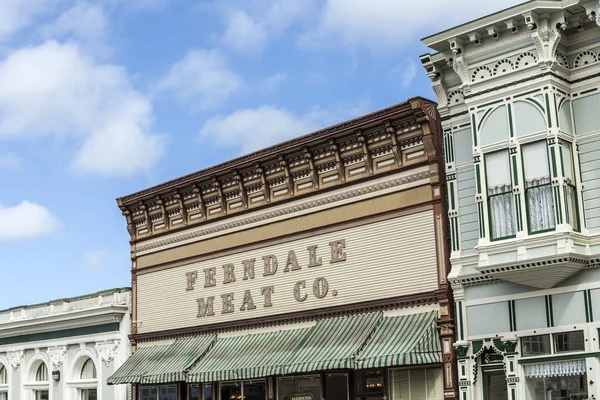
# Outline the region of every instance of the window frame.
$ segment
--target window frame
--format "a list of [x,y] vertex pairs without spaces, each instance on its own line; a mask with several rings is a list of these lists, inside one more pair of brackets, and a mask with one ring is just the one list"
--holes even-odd
[[[485,191],[487,205],[488,233],[490,242],[491,242],[516,238],[518,228],[516,208],[517,206],[515,203],[516,201],[514,197],[514,184],[513,186],[514,178],[511,166],[510,153],[509,147],[498,150],[491,151],[483,154],[483,164],[485,180],[485,185],[482,186]],[[493,223],[492,208],[490,198],[501,196],[508,194],[512,196],[513,205],[514,229],[515,234],[501,237],[494,238],[492,225]],[[487,159],[489,155],[496,154],[496,153],[505,152],[508,157],[508,165],[507,165],[510,177],[510,190],[506,192],[491,195],[489,194],[488,177],[488,170]]]
[[[521,160],[523,188],[523,199],[525,203],[525,209],[528,235],[536,235],[556,231],[556,227],[557,223],[556,218],[556,209],[557,205],[555,202],[554,193],[552,193],[552,197],[554,204],[554,227],[536,231],[532,231],[531,223],[529,202],[527,195],[529,190],[542,187],[549,186],[552,190],[552,167],[551,154],[547,139],[541,139],[526,143],[519,144],[519,148]],[[548,184],[532,186],[533,187],[527,187],[526,172],[526,168],[524,156],[524,148],[543,142],[546,147],[546,158],[550,181]]]
[[[577,176],[575,168],[575,157],[573,143],[565,140],[562,140],[559,146],[560,148],[560,159],[562,171],[564,191],[563,195],[565,204],[565,215],[568,225],[569,223],[575,232],[581,232],[581,227],[582,223],[581,219],[581,215],[579,207],[579,198]],[[570,203],[568,200],[566,190],[567,187],[572,190],[573,196],[574,209],[573,210],[575,226],[572,221],[568,221],[569,217],[569,213],[567,211],[567,207]],[[572,176],[572,182],[567,182],[567,178],[565,175],[565,161],[563,155],[563,149],[567,150],[569,154],[571,167],[570,165]]]
[[215,398],[215,386],[217,386],[213,383],[211,382],[209,383],[200,383],[188,384],[187,387],[187,400],[191,399],[191,394],[190,392],[192,388],[198,388],[200,391],[199,396],[200,394],[200,396],[199,400],[204,400],[205,390],[207,386],[211,386],[211,398],[214,400]]
[[142,398],[142,388],[146,387],[151,388],[156,388],[156,400],[160,400],[160,388],[163,387],[174,387],[176,390],[176,396],[179,400],[180,394],[179,385],[175,384],[138,384],[137,396],[137,400],[141,400]]
[[[520,355],[522,359],[530,359],[545,358],[562,357],[564,356],[581,354],[586,352],[585,346],[586,334],[584,329],[573,330],[556,332],[550,332],[546,333],[519,337]],[[549,348],[550,352],[545,354],[524,355],[523,348],[523,339],[535,337],[541,337],[545,336],[549,337]],[[557,351],[557,336],[565,334],[579,333],[580,331],[583,336],[582,337],[583,349],[579,350],[563,351]]]

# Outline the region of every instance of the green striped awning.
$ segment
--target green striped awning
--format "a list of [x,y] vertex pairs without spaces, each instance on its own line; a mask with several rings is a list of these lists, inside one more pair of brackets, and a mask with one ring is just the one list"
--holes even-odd
[[185,373],[207,350],[214,341],[216,336],[205,335],[178,339],[170,345],[160,345],[139,348],[107,381],[108,384],[141,383],[155,384],[185,381]]
[[367,339],[375,329],[382,317],[382,312],[372,313],[321,320],[312,328],[308,336],[289,361],[285,373],[289,374],[325,370],[349,368],[354,368],[354,358]]
[[426,364],[442,362],[441,346],[437,329],[437,312],[431,312],[391,317],[385,317],[356,359],[356,368],[361,369],[393,366]]
[[290,356],[297,348],[309,332],[310,328],[243,335],[235,337],[218,338],[214,346],[188,374],[187,382],[206,382],[257,378],[267,376],[283,374],[283,367]]

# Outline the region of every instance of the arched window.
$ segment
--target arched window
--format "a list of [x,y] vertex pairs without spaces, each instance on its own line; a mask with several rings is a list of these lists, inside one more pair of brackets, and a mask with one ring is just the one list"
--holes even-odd
[[36,372],[35,381],[38,382],[48,382],[49,380],[48,374],[48,370],[45,363],[42,362],[38,367],[37,371]]
[[7,372],[5,367],[3,366],[5,365],[0,364],[0,385],[4,385],[8,383],[7,378]]
[[91,359],[88,358],[84,363],[81,369],[80,378],[83,380],[91,379],[95,379],[97,378],[97,374],[96,369],[94,363]]

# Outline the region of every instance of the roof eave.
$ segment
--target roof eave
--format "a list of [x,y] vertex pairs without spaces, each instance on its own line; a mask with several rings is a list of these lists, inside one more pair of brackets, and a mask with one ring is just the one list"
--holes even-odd
[[579,4],[579,0],[530,0],[526,2],[497,12],[469,22],[465,23],[421,39],[424,44],[430,48],[440,52],[448,50],[448,45],[447,41],[453,38],[466,35],[471,32],[488,27],[495,24],[501,23],[512,18],[519,17],[526,12],[542,10],[545,12],[555,10],[560,10],[574,5]]

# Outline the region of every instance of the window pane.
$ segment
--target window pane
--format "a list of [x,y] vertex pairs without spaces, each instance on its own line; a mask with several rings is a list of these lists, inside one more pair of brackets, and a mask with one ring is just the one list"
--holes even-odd
[[242,389],[241,382],[225,382],[221,383],[220,390],[220,399],[225,400],[236,400],[241,399],[242,393]]
[[212,400],[213,398],[213,385],[211,384],[204,384],[204,396],[203,400]]
[[177,400],[177,387],[175,386],[160,386],[159,389],[159,399],[162,400]]
[[489,206],[491,221],[491,234],[493,239],[508,237],[516,235],[516,221],[514,199],[514,195],[510,192],[505,194],[490,196],[489,199]]
[[551,354],[550,339],[550,335],[541,335],[539,336],[535,336],[525,337],[521,338],[522,356],[524,357]]
[[577,199],[576,190],[574,186],[568,185],[564,187],[566,216],[567,218],[567,223],[571,224],[572,228],[577,231],[579,230],[579,221],[577,203]]
[[95,379],[97,378],[95,365],[91,359],[87,359],[82,368],[80,378],[83,379]]
[[8,399],[8,395],[7,392],[0,392],[0,400],[6,400]]
[[244,400],[266,400],[266,381],[245,381],[243,384],[243,392]]
[[542,141],[522,146],[522,154],[524,169],[525,180],[528,187],[537,185],[540,180],[546,183],[549,183],[550,173],[548,162],[548,153],[546,141]]
[[46,382],[49,380],[48,377],[48,371],[46,366],[45,363],[41,363],[38,368],[36,374],[36,381],[39,382]]
[[140,391],[140,396],[141,400],[157,400],[158,398],[158,390],[156,386],[141,386]]
[[426,399],[426,392],[425,369],[412,369],[409,371],[410,379],[410,391],[411,399]]
[[588,399],[587,375],[583,375],[567,376],[531,378],[526,378],[527,386],[527,399],[535,400],[560,399]]
[[[2,365],[0,363],[0,384],[7,384],[7,372],[6,368]],[[1,400],[2,400],[1,396],[0,399]]]
[[511,190],[511,178],[508,151],[500,151],[485,155],[485,162],[488,191],[498,192],[501,188],[501,191]]
[[41,391],[36,391],[35,394],[35,400],[49,400],[49,393],[47,390],[43,390]]
[[408,370],[392,370],[390,375],[391,385],[391,400],[409,400],[409,379]]
[[82,389],[81,392],[81,400],[97,400],[97,389]]
[[548,182],[543,186],[539,186],[526,189],[526,196],[528,215],[529,226],[532,233],[551,229],[555,227],[555,209],[554,204],[553,189],[549,182],[549,177]]
[[281,400],[289,400],[292,394],[306,394],[312,396],[313,399],[320,399],[321,395],[321,383],[319,375],[313,375],[309,376],[300,376],[280,378],[279,377],[277,385],[278,399]]
[[554,335],[555,347],[555,352],[562,352],[585,351],[585,344],[584,335],[583,331],[577,331],[575,332],[569,332],[556,334]]
[[328,400],[348,400],[348,379],[347,374],[338,373],[340,374],[327,374],[325,378],[326,379],[325,386],[325,398]]
[[193,386],[189,385],[188,386],[188,400],[201,400],[200,397],[200,388],[196,385]]
[[569,184],[574,184],[575,182],[573,169],[572,150],[571,144],[567,142],[563,142],[561,145],[561,151],[563,170],[563,174]]
[[427,400],[443,400],[443,387],[442,368],[426,368],[427,390]]

